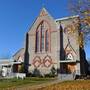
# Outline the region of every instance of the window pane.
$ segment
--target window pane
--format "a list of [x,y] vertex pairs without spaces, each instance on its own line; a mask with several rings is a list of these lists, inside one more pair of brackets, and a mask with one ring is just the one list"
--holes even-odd
[[49,38],[48,31],[46,31],[46,46],[45,44],[46,48],[46,51],[48,51],[49,47]]
[[41,26],[41,51],[45,50],[44,49],[44,23],[42,23]]
[[39,50],[39,32],[36,32],[36,52],[40,51]]

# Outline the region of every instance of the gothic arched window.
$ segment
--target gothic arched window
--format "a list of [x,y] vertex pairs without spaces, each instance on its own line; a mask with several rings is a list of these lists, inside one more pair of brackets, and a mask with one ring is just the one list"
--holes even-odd
[[45,40],[46,38],[45,43],[45,50],[48,51],[49,49],[49,34],[48,29],[45,34],[46,37]]
[[42,21],[38,26],[36,32],[36,44],[35,48],[36,46],[35,51],[38,52],[49,51],[49,47],[50,41],[49,43],[50,39],[49,41],[50,37],[49,34],[50,36],[49,31],[50,29],[48,23],[46,21]]
[[44,30],[45,32],[44,27],[44,22],[42,22],[41,27],[41,51],[45,50],[44,49]]
[[39,41],[39,31],[36,31],[36,52],[39,52],[39,45],[40,47],[39,43],[40,39]]

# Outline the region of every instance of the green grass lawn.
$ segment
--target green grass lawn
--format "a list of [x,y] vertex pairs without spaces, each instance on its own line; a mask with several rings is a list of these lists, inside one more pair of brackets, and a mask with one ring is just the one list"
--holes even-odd
[[31,77],[27,77],[27,78],[23,80],[21,79],[15,79],[17,78],[9,79],[1,79],[0,82],[0,90],[3,90],[4,88],[4,90],[8,88],[22,87],[23,86],[28,84],[32,86],[35,85],[41,84],[46,82],[56,80],[53,78],[45,78]]
[[[90,90],[90,80],[77,80],[69,81],[57,82],[57,79],[55,78],[45,78],[31,77],[27,77],[27,78],[23,80],[14,78],[12,79],[1,79],[0,82],[0,90],[18,90],[16,89],[21,90],[23,89],[24,90]],[[57,83],[52,83],[55,81]]]

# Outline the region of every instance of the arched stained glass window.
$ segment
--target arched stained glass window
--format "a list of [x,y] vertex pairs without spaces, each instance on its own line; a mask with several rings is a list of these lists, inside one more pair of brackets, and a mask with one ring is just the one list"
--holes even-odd
[[44,26],[44,22],[42,22],[41,27],[41,51],[44,51],[44,32],[45,30]]
[[34,47],[36,47],[35,51],[38,52],[49,51],[49,47],[50,41],[49,43],[50,39],[49,41],[50,37],[49,34],[50,36],[49,29],[50,31],[49,27],[50,28],[47,22],[46,21],[42,21],[38,26],[36,32],[36,46]]
[[39,45],[40,47],[39,42],[39,31],[36,31],[36,52],[39,52]]
[[49,49],[49,33],[47,29],[45,36],[46,34],[45,46],[45,50],[48,51]]

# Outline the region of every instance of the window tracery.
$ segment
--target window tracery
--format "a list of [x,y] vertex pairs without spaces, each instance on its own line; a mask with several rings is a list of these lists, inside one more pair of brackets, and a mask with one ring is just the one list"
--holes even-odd
[[49,37],[50,33],[49,30],[49,26],[47,22],[46,21],[42,21],[39,25],[36,31],[36,46],[35,51],[38,52],[49,51],[49,47],[50,49],[49,45],[50,47],[50,35]]

